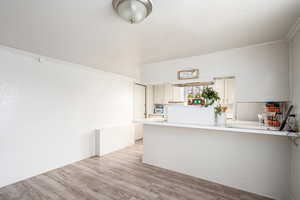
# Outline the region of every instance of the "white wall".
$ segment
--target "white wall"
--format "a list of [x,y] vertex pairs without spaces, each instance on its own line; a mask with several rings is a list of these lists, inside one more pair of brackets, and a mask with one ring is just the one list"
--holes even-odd
[[[146,109],[145,105],[146,103],[146,94],[147,90],[146,87],[136,84],[134,86],[134,120],[141,120],[145,119],[145,115]],[[139,140],[143,138],[143,125],[141,124],[135,123],[134,126],[135,136],[135,140]]]
[[237,103],[236,106],[236,119],[242,121],[258,121],[258,113],[261,113],[264,109],[265,103]]
[[[290,44],[291,46],[291,75],[292,93],[292,97],[293,103],[296,107],[296,111],[298,120],[299,123],[300,109],[300,29],[293,39]],[[294,197],[295,200],[300,200],[300,146],[297,147],[293,146],[292,149],[292,157],[291,184],[291,192]]]
[[9,50],[1,47],[0,52],[0,178],[0,187],[44,172],[94,155],[94,130],[108,125],[131,123],[133,114],[133,80],[120,75],[107,73],[82,66],[47,59],[40,64],[34,57],[25,55],[15,50]]
[[232,76],[236,76],[236,87],[237,92],[236,97],[238,101],[250,101],[289,100],[289,64],[288,43],[283,41],[277,41],[271,43],[236,49],[228,50],[211,54],[180,59],[151,64],[142,65],[141,78],[143,82],[148,83],[177,82],[177,71],[190,68],[198,68],[200,71],[200,81],[211,81],[213,77]]

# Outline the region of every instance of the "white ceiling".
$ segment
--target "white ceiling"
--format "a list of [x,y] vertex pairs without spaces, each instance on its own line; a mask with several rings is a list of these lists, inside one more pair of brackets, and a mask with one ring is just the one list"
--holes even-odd
[[127,23],[117,16],[112,9],[111,0],[0,0],[0,44],[67,61],[116,72],[126,73],[126,66],[134,66],[138,64],[156,62],[169,59],[197,55],[232,48],[276,40],[283,39],[293,24],[300,15],[300,0],[153,0],[154,6],[153,12],[142,24],[132,25]]

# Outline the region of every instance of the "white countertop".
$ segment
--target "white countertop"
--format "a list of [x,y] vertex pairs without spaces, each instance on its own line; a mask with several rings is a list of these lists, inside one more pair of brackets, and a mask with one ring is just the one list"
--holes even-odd
[[226,125],[228,126],[208,126],[196,124],[176,123],[172,123],[164,121],[160,121],[150,120],[144,119],[146,120],[137,120],[133,122],[138,123],[142,123],[146,125],[162,126],[173,127],[185,128],[200,129],[210,130],[223,131],[246,133],[261,134],[279,136],[285,136],[290,137],[299,136],[299,133],[295,133],[284,131],[270,130],[260,129],[259,127],[251,126],[244,126],[240,123],[238,123],[238,127],[232,127],[237,125],[237,123]]

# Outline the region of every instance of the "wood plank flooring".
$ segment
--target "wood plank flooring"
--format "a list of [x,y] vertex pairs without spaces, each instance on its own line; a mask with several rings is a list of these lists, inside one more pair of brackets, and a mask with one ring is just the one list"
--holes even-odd
[[140,142],[135,145],[125,149],[100,158],[96,157],[84,160],[78,162],[14,184],[0,189],[0,200],[83,200],[269,200],[269,199],[214,183],[181,174],[141,163],[144,145]]

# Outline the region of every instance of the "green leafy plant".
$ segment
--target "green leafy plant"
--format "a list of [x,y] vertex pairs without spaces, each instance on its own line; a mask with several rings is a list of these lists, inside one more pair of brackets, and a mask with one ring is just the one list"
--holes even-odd
[[219,93],[214,90],[214,89],[210,87],[205,87],[207,88],[204,88],[201,95],[205,100],[206,102],[204,106],[207,107],[211,105],[212,105],[219,100],[220,100],[220,98],[218,94]]
[[192,105],[193,103],[193,98],[194,98],[193,94],[188,94],[187,99],[188,97],[188,105]]
[[194,98],[193,94],[188,94],[188,98],[187,96],[188,99],[193,99]]

